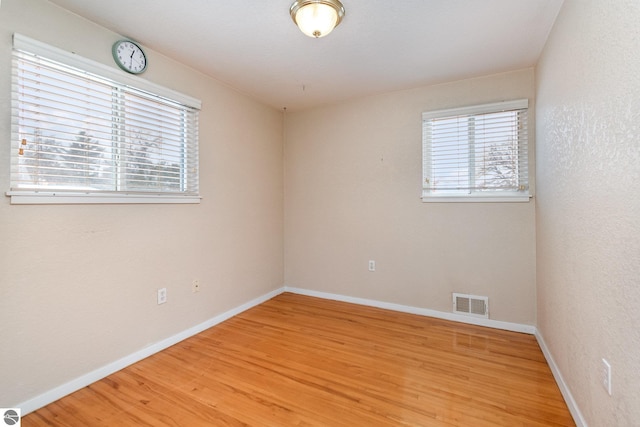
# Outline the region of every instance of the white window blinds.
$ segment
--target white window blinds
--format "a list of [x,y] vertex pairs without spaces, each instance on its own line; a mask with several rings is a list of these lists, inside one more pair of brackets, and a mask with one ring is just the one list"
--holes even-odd
[[102,203],[110,197],[127,197],[148,201],[168,196],[171,200],[179,202],[181,198],[198,198],[198,108],[54,60],[20,49],[13,49],[12,134],[14,151],[12,155],[10,195],[44,195],[70,198],[79,195],[100,198],[88,203]]
[[516,101],[423,113],[423,199],[442,197],[518,197],[528,199],[529,177],[528,161],[527,100]]

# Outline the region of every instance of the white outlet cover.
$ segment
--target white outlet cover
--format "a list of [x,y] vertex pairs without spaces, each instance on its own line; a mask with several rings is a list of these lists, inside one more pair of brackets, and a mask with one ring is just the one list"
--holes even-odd
[[167,302],[167,292],[166,288],[161,288],[163,289],[158,289],[157,294],[157,303],[158,305],[163,304]]
[[606,359],[602,358],[602,372],[601,376],[602,384],[605,389],[610,396],[612,395],[611,378],[611,366]]

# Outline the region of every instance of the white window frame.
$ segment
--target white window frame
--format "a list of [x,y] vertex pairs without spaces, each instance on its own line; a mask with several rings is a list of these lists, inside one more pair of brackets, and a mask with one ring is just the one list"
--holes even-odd
[[[524,175],[521,177],[522,184],[519,189],[512,191],[481,191],[472,189],[456,191],[434,190],[431,184],[433,160],[431,154],[431,139],[427,131],[428,122],[438,119],[446,119],[460,117],[464,120],[465,118],[490,113],[497,113],[518,110],[528,110],[528,99],[517,100],[426,112],[422,113],[423,125],[422,131],[423,137],[423,147],[422,202],[528,202],[531,197],[530,191],[529,156],[528,133],[526,127],[518,132],[518,167]],[[473,160],[469,159],[469,170],[474,169]],[[471,149],[473,138],[469,138],[467,143]],[[469,179],[473,179],[470,172]]]
[[[115,191],[51,190],[44,188],[28,189],[14,188],[13,173],[20,147],[21,139],[19,132],[19,126],[13,110],[12,115],[12,152],[10,157],[12,164],[12,188],[5,194],[11,198],[11,204],[55,204],[154,203],[200,203],[201,198],[197,190],[198,171],[192,174],[195,178],[195,192],[141,192]],[[199,100],[148,81],[137,76],[127,74],[118,69],[90,60],[19,34],[14,34],[13,41],[15,50],[29,53],[82,71],[112,81],[120,86],[147,93],[159,97],[195,110],[200,110],[202,104]],[[195,161],[193,165],[198,169],[197,149],[198,141],[196,121],[195,137],[191,140],[194,144]],[[12,109],[17,108],[14,101]]]

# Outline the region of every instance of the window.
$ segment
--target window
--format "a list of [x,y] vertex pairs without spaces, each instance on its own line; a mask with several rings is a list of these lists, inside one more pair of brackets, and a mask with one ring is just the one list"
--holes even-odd
[[198,203],[198,101],[110,68],[42,44],[19,35],[14,35],[12,101],[12,141],[11,188],[8,194],[15,203]]
[[523,100],[423,113],[423,201],[529,201],[527,116],[528,100]]

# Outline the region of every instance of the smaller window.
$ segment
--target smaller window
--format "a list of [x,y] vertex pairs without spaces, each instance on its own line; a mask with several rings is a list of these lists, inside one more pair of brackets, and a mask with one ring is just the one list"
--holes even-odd
[[527,122],[528,100],[521,100],[423,113],[423,201],[529,201],[528,139]]

